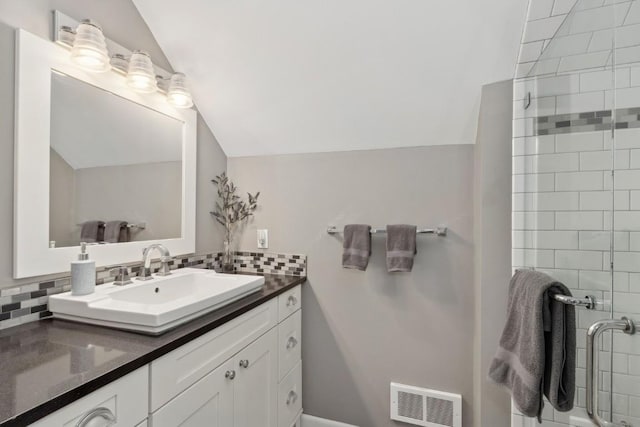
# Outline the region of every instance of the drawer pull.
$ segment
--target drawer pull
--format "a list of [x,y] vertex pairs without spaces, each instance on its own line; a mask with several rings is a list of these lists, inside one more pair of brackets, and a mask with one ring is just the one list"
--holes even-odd
[[249,360],[245,359],[241,360],[240,359],[239,366],[243,368],[248,368],[249,366]]
[[298,398],[298,394],[293,390],[291,390],[288,394],[287,400],[286,401],[286,405],[290,405],[295,404]]
[[[114,425],[116,422],[116,418],[112,411],[105,407],[98,407],[82,416],[76,425],[76,427],[83,427],[88,426],[91,421],[97,418],[102,418],[108,422],[103,426],[107,427]],[[90,424],[93,425],[93,423]]]
[[290,350],[294,348],[298,344],[298,340],[294,337],[292,336],[287,340],[286,349],[289,350]]
[[237,373],[233,370],[228,370],[230,371],[226,371],[225,375],[225,379],[226,378],[230,380],[233,380],[235,378],[236,374]]
[[290,295],[287,300],[286,306],[289,307],[296,306],[298,302],[297,298],[293,295]]

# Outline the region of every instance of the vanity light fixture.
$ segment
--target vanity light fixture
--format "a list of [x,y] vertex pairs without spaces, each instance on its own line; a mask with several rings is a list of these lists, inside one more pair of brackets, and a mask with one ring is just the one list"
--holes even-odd
[[176,73],[171,76],[167,93],[167,102],[177,108],[190,108],[193,106],[193,102],[191,94],[187,88],[186,81],[186,76],[182,73]]
[[110,60],[107,48],[106,41],[101,28],[94,20],[84,19],[77,27],[71,50],[71,57],[72,61],[85,70],[95,72],[105,72],[110,70]]
[[150,93],[154,92],[158,89],[153,65],[150,56],[145,52],[137,50],[132,53],[129,62],[126,80],[129,87],[135,91],[143,93]]

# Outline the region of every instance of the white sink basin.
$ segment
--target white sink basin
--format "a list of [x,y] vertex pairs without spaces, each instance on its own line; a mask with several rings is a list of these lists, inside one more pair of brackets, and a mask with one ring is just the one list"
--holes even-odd
[[139,281],[134,279],[132,284],[121,286],[106,284],[98,286],[93,294],[82,296],[72,296],[70,292],[53,295],[49,298],[49,310],[58,318],[157,335],[206,313],[220,308],[252,293],[259,291],[264,283],[264,277],[247,275],[221,274],[211,270],[186,268],[173,271],[170,276],[156,277],[147,281]]

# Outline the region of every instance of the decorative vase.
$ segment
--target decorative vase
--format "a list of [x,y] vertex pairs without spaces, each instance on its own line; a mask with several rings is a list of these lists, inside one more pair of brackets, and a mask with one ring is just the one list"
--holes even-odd
[[231,243],[229,239],[224,239],[224,250],[222,258],[222,273],[233,273],[234,271],[233,254],[231,250]]

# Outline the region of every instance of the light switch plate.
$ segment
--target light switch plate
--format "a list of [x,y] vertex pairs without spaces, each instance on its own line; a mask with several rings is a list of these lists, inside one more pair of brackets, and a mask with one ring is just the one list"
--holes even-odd
[[260,249],[267,249],[268,247],[268,230],[266,229],[258,229],[257,232],[257,248]]

